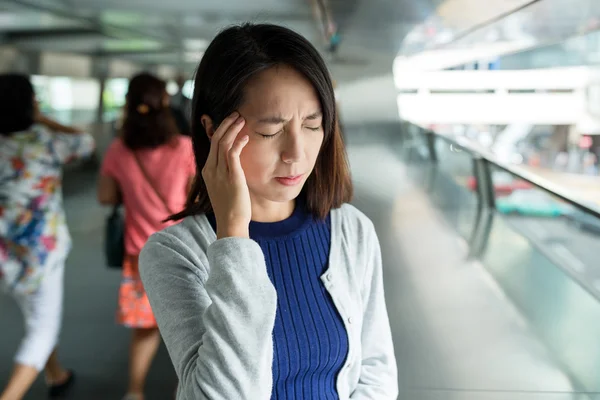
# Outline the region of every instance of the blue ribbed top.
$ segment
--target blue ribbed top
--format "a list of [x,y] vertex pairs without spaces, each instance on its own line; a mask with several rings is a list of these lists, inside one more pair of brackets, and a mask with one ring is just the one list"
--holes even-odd
[[[272,399],[301,400],[313,399],[326,400],[339,399],[336,387],[336,378],[345,361],[348,351],[348,337],[341,318],[320,278],[328,266],[331,233],[329,217],[322,221],[313,219],[306,211],[302,203],[298,202],[293,214],[283,221],[272,223],[250,222],[250,237],[260,245],[265,256],[268,274],[278,294],[277,312],[273,333],[274,347]],[[212,227],[216,230],[214,215],[207,215]]]

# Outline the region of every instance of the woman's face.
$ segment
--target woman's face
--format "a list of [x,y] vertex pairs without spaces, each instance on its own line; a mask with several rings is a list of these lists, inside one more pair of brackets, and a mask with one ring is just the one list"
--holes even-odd
[[280,66],[262,72],[252,79],[245,88],[245,101],[237,111],[247,120],[240,135],[248,134],[250,140],[241,154],[241,162],[253,202],[288,202],[296,198],[313,170],[324,138],[321,105],[314,87],[305,77],[290,67]]

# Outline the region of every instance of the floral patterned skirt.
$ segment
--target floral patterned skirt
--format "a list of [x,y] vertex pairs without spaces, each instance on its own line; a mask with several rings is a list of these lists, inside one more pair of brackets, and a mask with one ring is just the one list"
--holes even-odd
[[124,259],[122,280],[120,285],[119,294],[117,316],[117,322],[122,325],[132,328],[156,328],[157,324],[151,308],[139,274],[138,263],[138,256],[127,255]]

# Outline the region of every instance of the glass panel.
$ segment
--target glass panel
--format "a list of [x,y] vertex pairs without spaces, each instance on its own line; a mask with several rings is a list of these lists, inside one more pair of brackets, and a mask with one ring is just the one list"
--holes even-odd
[[411,164],[422,164],[422,163],[430,160],[430,156],[429,151],[427,144],[427,138],[425,130],[415,125],[410,125],[407,129],[408,136],[408,141],[407,145],[408,153],[407,152],[408,159]]
[[476,221],[478,198],[474,183],[473,168],[473,158],[471,154],[460,147],[436,137],[435,146],[438,162],[432,194],[432,198],[438,207],[440,207],[446,217],[450,222],[465,239],[470,240]]
[[491,175],[495,197],[497,201],[501,203],[505,201],[504,197],[511,196],[514,192],[515,196],[520,196],[520,193],[530,193],[524,191],[533,191],[533,185],[526,181],[515,176],[510,173],[498,168],[494,166],[491,166]]
[[401,154],[407,165],[410,177],[418,184],[423,187],[427,186],[427,178],[431,170],[432,166],[429,149],[427,143],[427,135],[425,130],[412,124],[405,124],[403,130],[403,137]]
[[[496,166],[492,166],[490,171],[496,208],[491,216],[491,226],[480,260],[494,277],[509,299],[515,303],[531,326],[550,349],[581,390],[595,392],[600,390],[597,372],[600,368],[600,347],[597,343],[600,335],[600,265],[596,259],[596,249],[600,248],[600,219],[570,203]],[[463,237],[469,240],[477,217],[479,183],[473,173],[474,157],[470,152],[435,135],[434,146],[439,162],[426,164],[435,172],[429,191],[432,201]],[[530,158],[528,148],[543,149],[548,127],[540,126],[532,129],[526,148],[521,154]],[[422,141],[413,141],[426,148],[426,135],[421,128]],[[569,176],[574,185],[581,185],[576,178],[582,176],[570,173]],[[590,209],[597,209],[598,203],[589,202]],[[541,155],[539,164],[544,165],[546,158]],[[532,165],[524,164],[522,168],[531,169]]]
[[[585,132],[600,132],[600,124],[597,128],[584,126],[552,125],[537,125],[517,123],[505,126],[493,125],[489,126],[477,125],[469,125],[465,127],[463,138],[471,141],[477,146],[483,146],[493,154],[495,159],[505,164],[517,165],[529,172],[537,175],[561,187],[577,199],[594,203],[600,203],[600,134],[593,134]],[[436,127],[436,133],[447,135]],[[596,114],[600,115],[600,110]]]
[[[572,278],[589,279],[583,276],[598,265],[592,258],[598,245],[597,236],[574,229],[566,217],[544,216],[538,209],[533,216],[517,214],[496,214],[481,263],[493,276],[510,300],[516,304],[528,322],[565,367],[567,371],[585,391],[596,392],[600,389],[597,372],[600,368],[600,347],[597,342],[600,335],[600,287],[593,293]],[[515,204],[524,204],[526,215],[536,203],[521,201]],[[554,199],[551,203],[556,207],[560,203]],[[532,196],[537,196],[536,190],[532,188]],[[581,259],[583,251],[587,259]]]
[[[600,248],[600,219],[543,190],[525,182],[508,173],[496,169],[493,174],[496,193],[496,208],[497,212],[514,232],[523,236],[535,243],[587,289],[596,292],[600,297],[600,265],[597,261],[595,249]],[[588,204],[592,209],[594,204]]]

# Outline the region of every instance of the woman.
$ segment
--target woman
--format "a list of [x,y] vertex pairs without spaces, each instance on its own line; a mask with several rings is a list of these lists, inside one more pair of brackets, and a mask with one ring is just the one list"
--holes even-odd
[[195,179],[185,210],[172,217],[183,221],[151,237],[140,255],[142,279],[179,379],[178,399],[395,399],[397,395],[397,373],[388,318],[384,299],[380,250],[373,224],[363,214],[348,204],[352,191],[345,151],[336,124],[335,101],[331,81],[325,65],[317,50],[298,34],[276,25],[246,25],[223,30],[207,48],[196,74],[193,107],[193,138],[197,169],[203,173]]
[[120,286],[117,322],[133,330],[130,348],[129,385],[126,399],[142,400],[146,377],[160,342],[160,336],[138,272],[138,255],[149,236],[169,225],[163,222],[173,210],[181,208],[184,204],[195,169],[192,146],[190,138],[179,135],[170,113],[165,82],[149,74],[141,74],[134,77],[130,82],[126,98],[125,117],[120,138],[114,139],[105,156],[98,185],[98,201],[103,204],[117,204],[123,201],[125,212],[125,248],[127,256],[123,262],[123,278]]
[[27,77],[20,75],[0,75],[0,284],[17,302],[25,318],[25,336],[16,355],[13,373],[0,397],[0,400],[22,399],[42,369],[44,368],[50,397],[62,396],[69,389],[74,381],[74,375],[59,363],[56,349],[60,331],[63,302],[63,279],[65,262],[71,246],[71,241],[65,221],[61,189],[61,173],[62,165],[74,159],[90,155],[94,149],[94,141],[92,137],[75,128],[64,126],[40,114],[32,85]]

